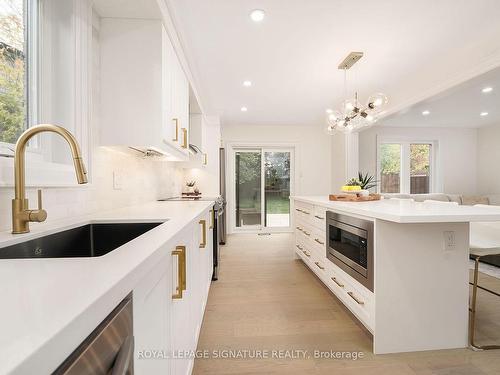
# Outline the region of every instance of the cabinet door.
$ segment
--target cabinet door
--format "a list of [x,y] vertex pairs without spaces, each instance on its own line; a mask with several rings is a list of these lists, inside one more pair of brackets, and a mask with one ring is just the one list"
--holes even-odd
[[187,155],[189,152],[189,84],[186,76],[177,57],[174,60],[174,78],[172,100],[173,102],[172,106],[174,110],[175,117],[178,121],[179,131],[179,144],[182,152]]
[[[171,318],[171,345],[175,358],[172,362],[172,373],[176,375],[186,375],[190,370],[193,362],[189,355],[189,351],[193,350],[193,343],[194,329],[192,319],[191,304],[196,302],[193,298],[193,273],[197,271],[192,268],[193,242],[192,235],[194,227],[190,226],[182,232],[176,245],[174,245],[172,250],[178,249],[185,252],[185,288],[182,293],[182,297],[172,299],[171,307],[172,311]],[[172,294],[176,293],[178,287],[183,284],[178,274],[183,272],[183,265],[180,257],[176,257],[173,261],[171,274],[173,279]]]
[[169,361],[162,359],[150,359],[149,354],[153,351],[160,351],[168,355],[171,351],[171,343],[169,339],[171,335],[170,318],[171,281],[170,272],[172,265],[172,259],[170,253],[162,258],[151,272],[142,280],[138,284],[134,289],[133,294],[133,317],[135,348],[134,369],[136,374],[171,374]]
[[168,35],[164,27],[162,29],[162,41],[163,45],[162,58],[162,69],[163,73],[162,80],[163,104],[163,121],[162,132],[161,132],[164,143],[180,149],[180,134],[179,123],[174,106],[174,98],[176,67],[176,56]]

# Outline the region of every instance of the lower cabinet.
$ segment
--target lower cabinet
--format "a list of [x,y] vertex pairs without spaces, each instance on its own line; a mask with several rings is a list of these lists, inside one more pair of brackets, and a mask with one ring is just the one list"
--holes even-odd
[[210,212],[208,210],[164,246],[165,254],[149,274],[139,282],[133,292],[134,304],[135,374],[140,375],[160,374],[187,375],[191,373],[194,363],[193,354],[196,349],[212,275],[212,231],[210,223]]

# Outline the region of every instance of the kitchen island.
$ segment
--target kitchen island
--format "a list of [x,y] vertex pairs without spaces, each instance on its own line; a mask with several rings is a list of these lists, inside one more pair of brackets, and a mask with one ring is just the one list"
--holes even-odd
[[410,200],[385,200],[370,202],[333,202],[322,196],[314,197],[292,197],[296,232],[295,252],[373,335],[373,351],[377,354],[468,347],[469,245],[469,222],[500,221],[500,207],[482,206],[462,206],[438,202],[414,202]]

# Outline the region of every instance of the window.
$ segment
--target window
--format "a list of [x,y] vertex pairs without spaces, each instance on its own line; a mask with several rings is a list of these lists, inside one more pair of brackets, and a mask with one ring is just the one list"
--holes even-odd
[[378,173],[380,182],[379,189],[381,193],[397,193],[424,194],[433,192],[435,190],[434,185],[435,177],[433,173],[434,168],[432,166],[435,159],[434,155],[436,147],[436,142],[404,141],[383,141],[379,142]]
[[35,18],[34,1],[28,0],[0,0],[0,141],[3,145],[15,143],[20,134],[28,127],[35,116],[35,102],[30,87],[36,87],[33,81],[35,76],[34,67],[31,63],[34,59],[30,51],[34,51],[32,34],[30,27]]

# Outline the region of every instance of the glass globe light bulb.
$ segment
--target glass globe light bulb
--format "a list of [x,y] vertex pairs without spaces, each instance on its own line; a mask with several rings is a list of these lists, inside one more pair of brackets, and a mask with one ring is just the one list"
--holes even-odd
[[328,125],[325,129],[325,133],[328,135],[332,135],[336,134],[337,130],[335,126],[333,125]]
[[388,103],[388,99],[386,95],[382,93],[376,93],[378,94],[371,95],[368,100],[368,107],[371,109],[377,109],[381,107],[386,105]]

